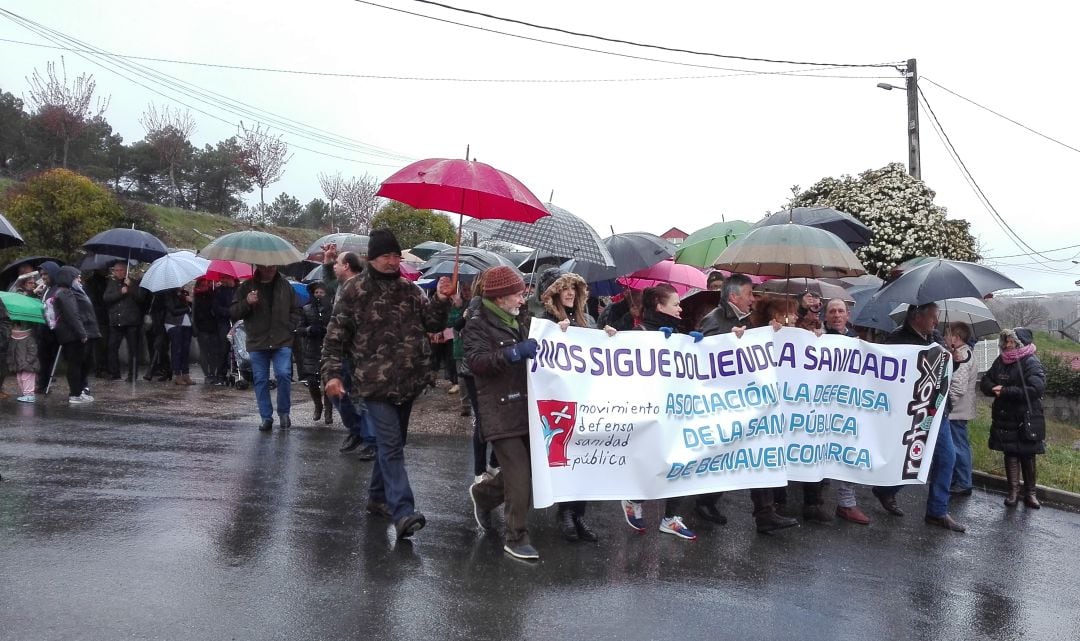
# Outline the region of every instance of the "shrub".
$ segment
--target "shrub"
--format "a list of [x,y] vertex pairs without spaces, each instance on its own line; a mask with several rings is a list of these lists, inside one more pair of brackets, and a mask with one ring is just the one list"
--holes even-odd
[[1070,364],[1057,354],[1049,353],[1038,355],[1045,369],[1046,375],[1046,395],[1051,396],[1075,398],[1080,397],[1080,371],[1073,370]]

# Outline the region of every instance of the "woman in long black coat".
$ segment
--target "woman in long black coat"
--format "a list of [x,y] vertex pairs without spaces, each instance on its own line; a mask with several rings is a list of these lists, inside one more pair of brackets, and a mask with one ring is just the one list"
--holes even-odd
[[1003,452],[1009,489],[1004,505],[1012,507],[1019,501],[1021,473],[1024,481],[1024,504],[1037,510],[1040,506],[1035,493],[1037,480],[1035,456],[1045,452],[1045,422],[1041,400],[1045,390],[1046,380],[1044,368],[1036,355],[1032,332],[1025,327],[1002,331],[999,338],[1000,353],[979,383],[982,393],[995,398],[992,405],[992,420],[988,448]]
[[332,313],[332,302],[328,297],[325,285],[320,282],[308,285],[311,301],[302,308],[302,320],[296,332],[301,341],[298,368],[300,379],[307,381],[308,390],[314,405],[313,421],[318,421],[321,416],[327,425],[332,422],[332,403],[325,397],[320,378],[321,353],[323,338]]

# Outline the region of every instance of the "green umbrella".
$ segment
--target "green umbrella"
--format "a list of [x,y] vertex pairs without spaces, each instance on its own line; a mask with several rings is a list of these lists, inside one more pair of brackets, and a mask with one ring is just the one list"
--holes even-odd
[[199,253],[201,257],[213,260],[227,260],[256,265],[287,265],[304,260],[305,256],[283,238],[269,233],[258,231],[242,231],[224,235],[214,240]]
[[705,268],[711,266],[722,251],[739,237],[743,235],[751,228],[751,224],[738,220],[715,223],[689,234],[680,246],[675,255],[675,262]]
[[15,292],[0,292],[0,299],[7,310],[8,317],[14,321],[28,322],[41,324],[45,323],[43,303],[38,299]]

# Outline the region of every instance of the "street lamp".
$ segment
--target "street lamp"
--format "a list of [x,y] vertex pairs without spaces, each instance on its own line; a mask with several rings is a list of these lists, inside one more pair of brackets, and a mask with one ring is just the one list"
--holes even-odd
[[[909,59],[904,73],[906,80],[905,90],[907,94],[908,120],[907,132],[908,137],[909,175],[921,181],[921,157],[919,133],[918,98],[916,59]],[[882,82],[877,84],[877,87],[889,91],[903,88],[891,84]]]

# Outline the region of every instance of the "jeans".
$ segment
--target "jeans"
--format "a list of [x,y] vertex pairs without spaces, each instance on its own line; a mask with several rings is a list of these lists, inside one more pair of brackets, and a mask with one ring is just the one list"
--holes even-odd
[[272,364],[277,386],[277,411],[280,417],[289,415],[291,407],[291,347],[282,347],[269,350],[249,351],[254,381],[254,388],[260,416],[264,421],[272,419],[274,411],[269,392],[269,371]]
[[956,454],[956,458],[951,483],[952,487],[959,489],[972,489],[972,452],[967,429],[968,420],[949,419],[953,442]]
[[951,481],[953,476],[956,454],[951,433],[950,420],[944,417],[933,455],[933,460],[928,480],[928,494],[926,512],[926,516],[941,517],[948,514]]
[[403,448],[406,440],[408,422],[412,407],[412,401],[399,405],[373,400],[366,400],[367,414],[375,428],[377,456],[374,462],[369,488],[370,501],[386,503],[395,522],[415,512],[414,498],[405,465]]
[[344,394],[341,398],[331,399],[332,403],[338,412],[343,424],[351,435],[359,436],[365,446],[374,445],[376,440],[374,425],[368,416],[364,404],[358,408],[350,396],[352,379],[352,362],[345,358],[342,365],[341,379]]
[[192,328],[189,326],[175,326],[167,330],[171,349],[171,360],[172,370],[174,374],[189,374],[189,369],[190,346],[192,335]]

